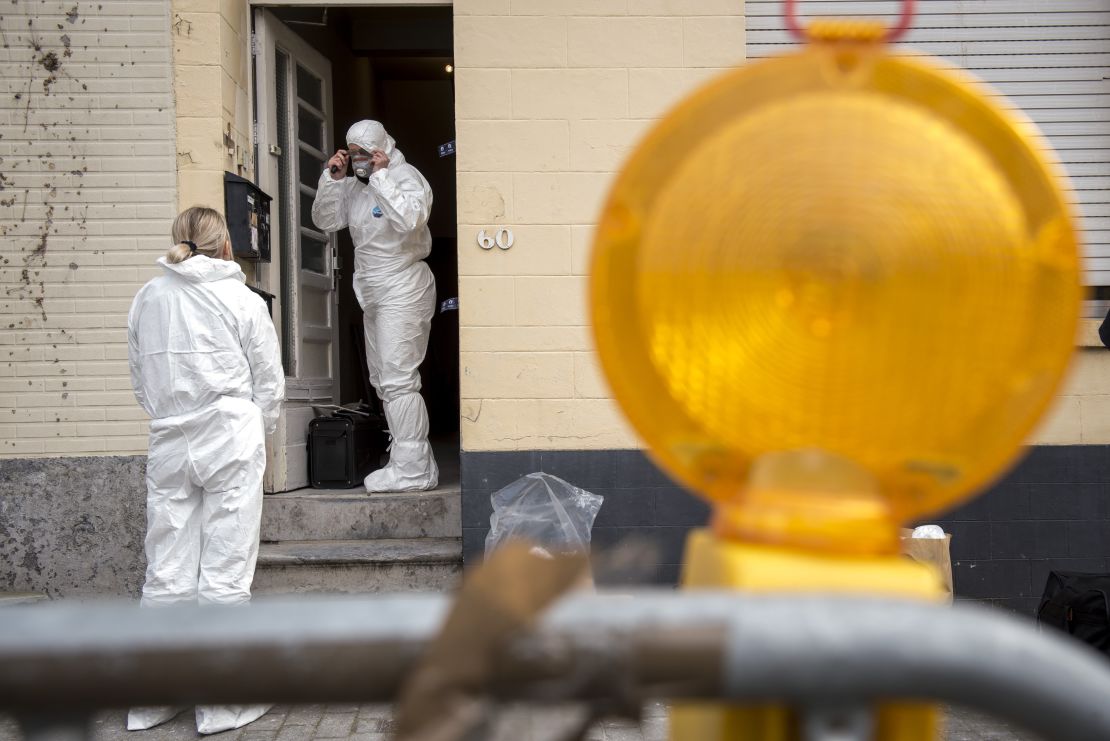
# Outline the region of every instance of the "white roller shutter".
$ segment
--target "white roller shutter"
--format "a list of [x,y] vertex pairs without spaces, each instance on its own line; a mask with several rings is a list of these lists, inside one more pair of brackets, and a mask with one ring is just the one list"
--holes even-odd
[[[906,50],[944,58],[987,81],[1025,111],[1051,141],[1070,177],[1084,232],[1086,280],[1090,286],[1110,287],[1110,0],[918,0],[913,26],[900,43]],[[745,0],[748,59],[767,57],[797,44],[784,28],[782,0]],[[803,21],[815,17],[876,17],[894,21],[902,6],[900,0],[799,0]]]

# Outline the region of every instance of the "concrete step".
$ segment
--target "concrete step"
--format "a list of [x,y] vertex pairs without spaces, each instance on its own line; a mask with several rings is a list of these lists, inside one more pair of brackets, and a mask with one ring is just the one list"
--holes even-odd
[[322,593],[366,593],[400,591],[445,591],[455,587],[462,572],[462,547],[460,538],[394,538],[371,540],[303,540],[261,544],[252,592],[256,594]]
[[390,493],[369,495],[360,489],[342,490],[326,490],[304,489],[293,492],[267,495],[264,500],[260,539],[267,541],[404,539],[415,538],[461,538],[461,495],[457,483],[453,487],[415,493]]

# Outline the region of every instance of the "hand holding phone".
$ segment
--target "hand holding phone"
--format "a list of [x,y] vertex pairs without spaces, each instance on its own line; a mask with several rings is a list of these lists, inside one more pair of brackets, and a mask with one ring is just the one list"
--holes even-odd
[[335,155],[328,161],[328,167],[333,180],[340,180],[346,178],[349,160],[348,151],[341,149],[336,151]]

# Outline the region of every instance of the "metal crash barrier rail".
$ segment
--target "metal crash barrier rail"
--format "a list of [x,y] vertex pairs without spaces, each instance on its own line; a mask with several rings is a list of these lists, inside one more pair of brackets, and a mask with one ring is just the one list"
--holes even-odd
[[[579,594],[566,597],[543,616],[535,630],[514,639],[497,659],[488,694],[498,700],[647,700],[708,699],[741,703],[780,702],[804,709],[859,708],[877,700],[902,698],[958,704],[1020,725],[1048,739],[1099,741],[1110,739],[1110,662],[1065,636],[1040,632],[1017,618],[976,607],[940,607],[909,602],[845,597],[757,597],[711,592],[685,593],[643,591],[623,595]],[[0,612],[0,710],[16,714],[29,738],[83,738],[89,715],[97,708],[211,702],[381,702],[394,700],[404,680],[442,624],[452,602],[444,595],[400,595],[350,599],[260,600],[248,607],[181,607],[141,610],[131,604],[56,604],[10,608]]]

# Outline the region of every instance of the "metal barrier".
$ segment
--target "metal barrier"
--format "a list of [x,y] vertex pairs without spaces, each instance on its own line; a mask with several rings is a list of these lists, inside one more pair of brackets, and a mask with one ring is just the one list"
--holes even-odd
[[[838,706],[859,707],[881,699],[905,698],[958,704],[1012,721],[1051,740],[1100,741],[1110,740],[1110,665],[1104,657],[1065,636],[1038,632],[1031,624],[1001,613],[972,607],[939,607],[908,602],[842,597],[758,597],[709,592],[642,592],[625,595],[579,594],[565,598],[543,617],[536,630],[509,643],[488,689],[493,698],[537,701],[611,698],[616,702],[699,698],[747,703],[773,700],[815,710]],[[243,607],[177,607],[142,610],[131,604],[48,604],[0,610],[0,708],[18,715],[29,738],[82,738],[87,717],[95,708],[214,702],[390,702],[451,607],[449,596],[416,594],[346,599],[261,600]]]

